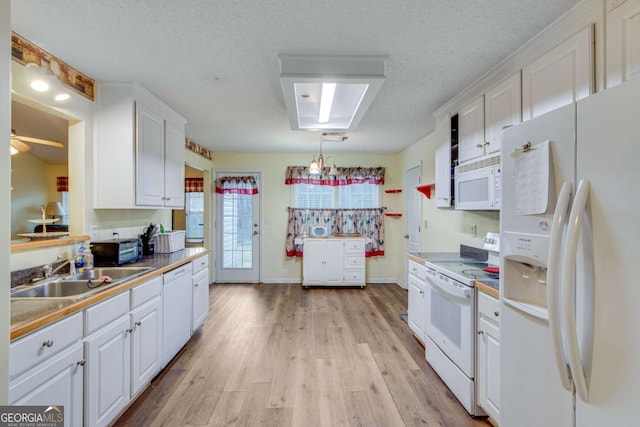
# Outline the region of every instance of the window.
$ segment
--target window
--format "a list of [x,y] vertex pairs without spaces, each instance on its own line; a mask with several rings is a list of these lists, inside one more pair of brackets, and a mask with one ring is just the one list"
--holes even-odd
[[186,233],[185,238],[189,240],[202,241],[204,237],[204,192],[186,192],[185,197]]
[[63,215],[58,223],[61,224],[69,225],[69,192],[67,191],[62,191],[61,193],[60,191],[61,197],[61,204],[65,214]]
[[368,183],[359,183],[335,186],[301,183],[291,184],[291,207],[297,208],[342,209],[378,208],[381,207],[381,185]]

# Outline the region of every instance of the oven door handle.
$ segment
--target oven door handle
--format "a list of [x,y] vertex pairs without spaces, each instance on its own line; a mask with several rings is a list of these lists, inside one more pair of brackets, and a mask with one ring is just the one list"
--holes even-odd
[[467,289],[462,289],[455,286],[451,286],[446,284],[440,284],[443,282],[439,279],[435,279],[437,280],[432,280],[428,281],[433,285],[433,287],[445,294],[454,297],[463,299],[467,299],[471,298],[471,289],[467,287]]

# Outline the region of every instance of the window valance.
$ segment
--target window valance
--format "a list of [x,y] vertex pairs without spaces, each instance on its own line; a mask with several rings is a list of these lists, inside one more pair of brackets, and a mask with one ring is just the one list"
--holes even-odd
[[60,176],[56,178],[56,183],[57,191],[60,192],[68,192],[69,190],[69,186],[68,177],[66,176]]
[[204,192],[204,179],[202,178],[195,177],[193,178],[185,178],[185,191],[186,193],[195,192]]
[[216,193],[223,194],[238,194],[253,195],[258,193],[257,183],[255,177],[251,176],[228,176],[224,177],[218,178],[216,182]]
[[285,184],[289,185],[294,184],[306,184],[335,186],[365,183],[384,185],[385,167],[337,167],[337,175],[329,175],[330,167],[324,167],[321,174],[309,174],[309,168],[304,166],[290,166],[286,168]]

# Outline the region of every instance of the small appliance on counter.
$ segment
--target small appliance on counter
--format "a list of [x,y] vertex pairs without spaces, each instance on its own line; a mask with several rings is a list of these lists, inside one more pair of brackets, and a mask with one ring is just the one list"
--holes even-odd
[[329,237],[329,227],[330,226],[317,224],[318,225],[310,225],[309,228],[309,237],[315,238],[324,237]]
[[146,256],[149,255],[153,255],[155,252],[155,237],[158,231],[158,226],[150,222],[149,226],[144,229],[142,234],[139,236],[142,244],[142,254]]
[[141,258],[142,250],[141,239],[137,238],[125,238],[121,239],[116,239],[101,241],[92,241],[90,247],[93,255],[94,265],[98,267],[117,266],[137,261]]

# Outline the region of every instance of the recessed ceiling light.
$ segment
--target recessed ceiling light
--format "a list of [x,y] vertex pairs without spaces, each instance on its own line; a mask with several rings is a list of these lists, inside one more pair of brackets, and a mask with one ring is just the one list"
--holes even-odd
[[70,98],[70,96],[68,93],[64,92],[57,94],[54,98],[54,100],[59,101],[59,102],[64,101]]

